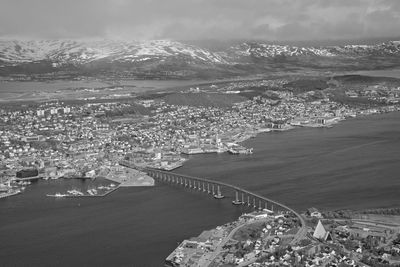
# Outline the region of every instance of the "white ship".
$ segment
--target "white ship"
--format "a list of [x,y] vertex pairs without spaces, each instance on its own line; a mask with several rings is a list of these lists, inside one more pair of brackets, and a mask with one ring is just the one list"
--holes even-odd
[[67,196],[66,194],[57,193],[55,194],[47,194],[48,197],[52,197],[61,198]]

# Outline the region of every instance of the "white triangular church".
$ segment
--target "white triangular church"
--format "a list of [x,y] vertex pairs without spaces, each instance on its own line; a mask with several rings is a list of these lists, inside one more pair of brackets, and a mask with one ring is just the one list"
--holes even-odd
[[324,241],[328,240],[326,239],[332,240],[331,234],[327,231],[325,229],[321,221],[319,220],[314,232],[313,235],[314,238],[319,239]]

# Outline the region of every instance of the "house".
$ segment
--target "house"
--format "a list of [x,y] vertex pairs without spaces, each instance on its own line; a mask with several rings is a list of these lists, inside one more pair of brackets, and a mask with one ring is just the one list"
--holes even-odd
[[323,218],[322,213],[321,215],[321,211],[320,213],[316,208],[312,207],[313,208],[309,208],[307,211],[308,215],[312,217],[321,218]]

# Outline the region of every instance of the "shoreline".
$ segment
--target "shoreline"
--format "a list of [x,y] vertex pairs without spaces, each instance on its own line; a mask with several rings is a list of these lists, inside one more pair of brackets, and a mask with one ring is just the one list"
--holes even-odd
[[[334,124],[342,125],[342,122],[357,121],[365,120],[369,118],[390,115],[388,116],[392,116],[396,114],[400,114],[398,106],[397,109],[393,111],[382,111],[378,113],[366,114],[359,114],[355,117],[348,117],[343,120],[338,121],[338,122]],[[400,207],[392,204],[394,203],[389,203],[387,204],[383,203],[379,206],[369,205],[365,206],[361,205],[354,205],[353,211],[360,212],[367,209],[387,209],[396,208]],[[319,208],[332,211],[341,210],[344,208],[340,206],[334,207],[329,208],[330,205],[323,205]],[[291,127],[293,128],[282,130],[278,130],[275,132],[287,131],[291,130],[298,131],[309,128],[315,128],[313,127]],[[239,143],[240,144],[245,146],[249,140],[256,137],[260,138],[259,134],[264,132],[259,132],[256,136],[249,137]],[[206,156],[197,154],[201,157],[190,157],[187,162],[193,163],[195,164],[197,159],[201,158]],[[308,208],[306,206],[301,208],[296,208],[296,211],[302,211]],[[317,127],[320,128],[325,128],[332,129],[337,125],[331,125],[331,127]],[[184,172],[180,174],[188,174],[188,172]],[[238,183],[233,183],[240,186],[242,186]],[[275,131],[269,131],[265,134]],[[189,164],[190,167],[194,164]],[[236,157],[232,157],[233,160]],[[207,153],[201,153],[204,154],[209,154]],[[185,167],[189,165],[184,165]],[[264,136],[267,137],[267,135]]]
[[[244,145],[245,142],[253,138],[257,137],[261,134],[266,134],[276,132],[284,132],[293,130],[313,128],[316,129],[328,129],[333,128],[337,125],[350,120],[363,118],[373,116],[379,116],[379,115],[400,112],[400,107],[397,107],[397,110],[389,111],[384,111],[375,113],[365,114],[360,114],[356,116],[351,116],[343,117],[332,123],[325,124],[316,126],[302,125],[294,125],[288,124],[286,128],[277,129],[271,128],[259,128],[253,131],[252,130],[253,134],[246,134],[246,132],[243,132],[243,138],[233,141],[239,145]],[[217,152],[200,152],[198,153],[186,154],[190,156],[200,155],[204,155],[214,153],[221,154]],[[192,160],[191,158],[187,158],[178,168],[184,165],[187,161]],[[227,150],[222,153],[227,153]],[[162,170],[164,169],[159,169]],[[169,171],[171,170],[166,170]]]

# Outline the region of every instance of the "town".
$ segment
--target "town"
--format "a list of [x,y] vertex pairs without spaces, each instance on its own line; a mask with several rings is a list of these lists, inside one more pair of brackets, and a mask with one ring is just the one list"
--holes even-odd
[[297,241],[293,240],[299,229],[299,222],[288,212],[272,212],[268,210],[262,210],[245,213],[236,221],[203,232],[198,236],[183,241],[166,259],[166,266],[249,266],[253,267],[270,266],[400,266],[400,223],[399,216],[354,213],[351,217],[344,217],[334,218],[331,213],[322,213],[315,208],[311,208],[301,215],[307,221],[307,236]]
[[[151,185],[155,182],[143,173],[128,175],[123,165],[134,166],[139,172],[145,168],[153,168],[163,170],[172,170],[181,166],[188,159],[188,155],[203,153],[251,154],[254,149],[243,146],[242,142],[262,132],[290,130],[295,127],[330,127],[346,118],[399,110],[400,87],[385,84],[367,88],[353,87],[344,90],[349,99],[361,98],[373,101],[374,105],[358,105],[337,100],[329,88],[323,91],[313,90],[295,91],[290,81],[282,79],[232,82],[220,85],[204,85],[195,88],[191,87],[177,93],[191,100],[203,99],[200,104],[171,104],[168,99],[157,97],[140,97],[116,100],[68,101],[50,101],[30,103],[22,106],[8,105],[0,110],[0,186],[3,196],[10,196],[21,191],[21,184],[11,185],[16,179],[16,172],[31,169],[35,175],[45,179],[80,177],[109,177],[112,181],[143,185]],[[205,99],[224,99],[243,93],[251,95],[246,98],[242,97],[230,105],[218,105],[203,103]],[[137,177],[136,181],[127,181],[128,177]]]

